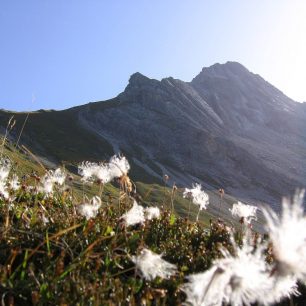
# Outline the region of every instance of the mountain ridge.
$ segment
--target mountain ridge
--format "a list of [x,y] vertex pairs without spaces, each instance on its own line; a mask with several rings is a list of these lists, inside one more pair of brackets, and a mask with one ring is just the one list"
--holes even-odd
[[[160,80],[151,79],[138,72],[132,75],[124,91],[114,98],[103,102],[95,102],[60,111],[31,113],[22,139],[41,154],[58,161],[69,158],[75,162],[85,159],[102,159],[114,153],[121,151],[129,157],[136,168],[135,177],[145,173],[147,180],[161,180],[163,173],[168,173],[173,181],[182,186],[189,186],[194,182],[200,182],[208,188],[224,187],[226,191],[243,200],[258,203],[265,202],[275,206],[280,197],[303,185],[306,179],[306,108],[286,96],[272,85],[237,62],[228,62],[224,64],[217,64],[204,69],[189,83],[171,77]],[[24,115],[16,113],[19,123]],[[61,149],[57,143],[61,137],[63,140]],[[5,117],[2,111],[0,117]]]

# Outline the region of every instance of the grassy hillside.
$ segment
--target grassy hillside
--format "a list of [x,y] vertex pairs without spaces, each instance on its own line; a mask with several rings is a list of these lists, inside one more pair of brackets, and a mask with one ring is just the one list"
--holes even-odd
[[[190,201],[182,197],[182,190],[177,190],[174,194],[171,188],[157,184],[148,184],[137,181],[135,183],[137,195],[136,196],[140,203],[147,205],[155,205],[164,207],[170,209],[169,203],[173,202],[174,212],[183,217],[188,215],[189,207],[190,206],[190,218],[195,218],[198,211],[195,205],[189,205]],[[41,176],[48,170],[62,165],[54,163],[50,164],[47,160],[36,155],[29,149],[26,147],[20,147],[16,148],[14,143],[11,143],[7,141],[2,155],[9,157],[13,164],[13,171],[20,176],[34,172]],[[70,184],[69,188],[71,188],[76,199],[78,202],[82,197],[83,193],[93,196],[99,192],[99,186],[96,184],[89,185],[80,183],[80,177],[76,174],[77,168],[77,164],[68,162],[64,164],[68,164],[67,174],[73,178]],[[103,199],[106,200],[110,197],[117,199],[119,194],[118,184],[107,184],[104,188]],[[211,214],[204,212],[200,213],[200,219],[204,224],[208,225]],[[73,172],[69,172],[69,168],[74,170]],[[4,138],[0,138],[1,144]]]
[[[198,209],[191,201],[182,197],[182,190],[167,187],[157,184],[148,184],[141,182],[135,182],[136,189],[132,196],[113,182],[104,185],[83,183],[79,176],[66,170],[66,179],[63,186],[54,183],[54,190],[50,194],[40,189],[49,163],[25,149],[17,148],[11,142],[1,148],[1,161],[6,156],[11,160],[10,179],[15,173],[21,178],[21,187],[14,191],[7,182],[4,191],[8,190],[8,195],[0,194],[0,294],[5,305],[180,305],[186,301],[186,277],[199,272],[203,273],[212,267],[216,261],[222,262],[225,249],[233,260],[245,243],[244,236],[249,225],[239,223],[225,213],[234,199],[227,197],[221,201],[217,190],[210,192],[210,210],[201,212],[199,222],[195,222]],[[160,215],[130,224],[125,217],[133,206],[135,198],[143,211],[151,207],[160,207]],[[97,195],[101,196],[101,202],[95,213],[89,217],[80,209],[84,202],[89,203],[90,198]],[[264,245],[265,251],[262,255],[270,267],[268,278],[273,276],[273,265],[277,268],[271,245]],[[305,295],[296,298],[290,290],[291,300],[287,299],[285,290],[281,295],[282,302],[276,305],[305,305]],[[251,250],[261,249],[261,235],[251,230]],[[142,264],[141,260],[146,252],[153,252],[153,257]],[[162,267],[167,264],[170,270],[165,275]],[[153,264],[152,260],[160,261],[161,257],[167,262]],[[305,288],[300,286],[299,290],[304,294]],[[242,252],[251,252],[249,246]],[[221,221],[218,217],[223,216],[225,220]],[[272,280],[273,287],[277,280]],[[254,255],[248,253],[247,258]],[[234,245],[231,236],[235,241]]]

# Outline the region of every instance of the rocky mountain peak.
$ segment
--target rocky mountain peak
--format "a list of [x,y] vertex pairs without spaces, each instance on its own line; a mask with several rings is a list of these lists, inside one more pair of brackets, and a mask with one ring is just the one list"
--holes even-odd
[[139,72],[137,72],[133,74],[130,77],[129,81],[129,85],[140,85],[149,81],[150,81],[150,79],[144,75]]
[[253,74],[241,64],[237,62],[233,62],[229,61],[224,64],[217,63],[209,67],[204,67],[200,73],[192,80],[192,83],[199,83],[211,78],[219,78],[223,79],[240,78],[256,76]]
[[[159,179],[166,172],[179,186],[187,186],[194,182],[202,182],[208,188],[215,189],[221,186],[230,194],[243,200],[276,203],[279,196],[293,192],[295,187],[304,186],[306,175],[305,153],[306,139],[306,110],[304,105],[293,101],[259,76],[252,73],[239,63],[228,62],[201,69],[201,73],[190,83],[168,77],[160,81],[146,77],[138,72],[132,75],[125,90],[111,101],[85,105],[69,110],[57,112],[41,112],[31,117],[31,124],[26,127],[22,138],[28,139],[28,146],[37,150],[40,155],[54,156],[60,160],[86,160],[92,158],[98,158],[107,152],[123,152],[138,167],[135,178],[144,174]],[[58,140],[65,136],[63,143],[68,148],[74,148],[58,156]],[[0,125],[5,129],[4,122],[8,122],[9,114],[0,111]],[[49,129],[56,122],[58,128],[51,133]],[[53,138],[53,145],[50,145],[49,138]],[[20,117],[18,122],[25,122]],[[79,137],[74,137],[76,130]]]

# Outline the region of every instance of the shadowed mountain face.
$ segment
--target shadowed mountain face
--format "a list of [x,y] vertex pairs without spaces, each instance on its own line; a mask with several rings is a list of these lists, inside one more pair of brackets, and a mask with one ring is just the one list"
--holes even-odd
[[[200,182],[207,188],[224,188],[226,192],[246,201],[257,203],[266,202],[272,205],[279,202],[281,196],[292,192],[295,188],[305,185],[306,179],[306,105],[295,102],[257,75],[250,72],[239,63],[229,62],[223,65],[217,64],[205,69],[189,83],[168,77],[160,81],[150,79],[138,73],[132,75],[124,92],[114,99],[104,102],[92,103],[64,111],[38,112],[31,114],[22,138],[34,151],[50,159],[79,161],[85,159],[103,159],[115,152],[123,152],[132,161],[135,179],[160,180],[162,174],[167,173],[178,186],[190,186],[192,182]],[[2,127],[11,113],[2,112],[0,118]],[[16,114],[20,126],[26,114]]]

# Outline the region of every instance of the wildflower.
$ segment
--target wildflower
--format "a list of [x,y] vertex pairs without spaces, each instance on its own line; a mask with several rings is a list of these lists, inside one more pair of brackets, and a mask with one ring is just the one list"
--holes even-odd
[[193,203],[199,206],[199,210],[196,219],[198,221],[200,211],[203,209],[206,209],[208,204],[209,204],[209,198],[208,194],[203,191],[201,185],[199,184],[195,184],[192,189],[185,188],[183,195],[184,198],[188,198],[188,197],[192,199]]
[[114,155],[107,164],[102,163],[98,164],[99,163],[85,162],[81,163],[78,167],[78,171],[81,176],[83,181],[87,182],[91,182],[95,178],[104,184],[105,184],[111,181],[115,178],[119,178],[123,176],[127,175],[130,168],[130,166],[126,158],[120,156]]
[[9,199],[9,194],[7,190],[7,188],[4,182],[0,180],[0,197],[2,197],[7,200]]
[[49,171],[40,179],[41,185],[38,189],[41,192],[46,194],[47,195],[51,195],[53,192],[54,184],[60,185],[60,186],[64,184],[66,177],[66,175],[64,171],[59,168],[54,171],[51,170]]
[[130,166],[127,160],[124,156],[117,156],[115,155],[110,159],[109,163],[109,167],[110,175],[112,178],[120,177],[127,174],[130,168]]
[[145,279],[150,281],[155,279],[158,276],[162,278],[168,279],[178,271],[175,265],[168,262],[162,259],[162,255],[154,253],[148,249],[143,249],[139,256],[132,256],[132,261],[136,264],[136,269],[140,271],[142,275]]
[[90,203],[85,203],[78,205],[77,210],[78,208],[78,212],[88,220],[95,217],[96,216],[101,205],[101,200],[98,196],[94,196],[91,200]]
[[11,166],[11,162],[7,159],[2,158],[0,161],[0,181],[2,181],[2,182],[6,180],[9,174]]
[[244,204],[238,201],[238,203],[233,204],[233,205],[232,209],[229,209],[231,212],[233,216],[237,216],[243,220],[244,220],[249,224],[250,224],[252,220],[257,220],[256,212],[258,208],[254,206],[250,205]]
[[95,174],[96,174],[98,165],[97,163],[93,163],[86,161],[87,162],[82,162],[78,167],[78,173],[82,176],[82,180],[86,182],[91,181]]
[[113,177],[111,176],[110,169],[108,164],[98,164],[95,169],[94,174],[99,181],[104,184],[108,183],[108,182],[112,181]]
[[145,221],[144,213],[144,209],[140,204],[139,206],[135,200],[132,207],[129,211],[122,215],[120,219],[122,219],[124,222],[126,226],[136,225],[137,224],[146,222]]
[[292,204],[289,199],[283,199],[282,206],[282,215],[278,216],[275,212],[270,209],[262,209],[266,220],[266,228],[273,246],[273,254],[276,262],[275,269],[275,273],[280,276],[285,276],[290,275],[300,280],[305,280],[306,276],[306,218],[303,211],[303,204],[304,190],[295,193]]
[[66,178],[66,174],[65,171],[64,171],[60,168],[56,169],[53,173],[53,171],[50,172],[50,176],[51,176],[53,182],[61,186],[64,184]]
[[205,306],[203,305],[212,306],[221,306],[223,298],[222,291],[225,287],[226,279],[223,275],[223,270],[218,268],[217,266],[213,266],[212,268],[205,272],[192,275],[188,276],[188,282],[182,286],[182,291],[184,291],[187,296],[187,300],[188,304],[195,306]]
[[255,249],[249,234],[244,239],[241,249],[232,241],[236,255],[232,256],[227,250],[221,249],[224,258],[215,261],[211,269],[203,273],[192,275],[188,277],[189,282],[182,287],[187,296],[187,301],[193,305],[222,305],[223,302],[236,306],[249,305],[257,301],[273,287],[273,281],[268,272],[267,266],[263,254],[263,246],[260,246]]
[[19,190],[20,186],[19,179],[17,175],[15,174],[11,177],[13,178],[9,181],[9,185],[11,189],[15,191]]
[[47,195],[51,195],[53,192],[53,188],[54,186],[52,177],[51,177],[48,172],[46,175],[45,174],[41,180],[41,186],[37,189],[41,192]]
[[297,282],[294,278],[290,277],[286,276],[288,277],[275,277],[273,278],[273,282],[271,284],[271,288],[268,294],[260,296],[258,301],[262,304],[266,305],[278,303],[282,300],[286,298],[290,298],[292,295],[296,296],[300,295],[300,291],[299,293],[298,288]]
[[158,207],[149,207],[144,209],[145,217],[147,220],[151,220],[155,218],[159,218],[160,216],[160,211]]
[[205,209],[206,209],[208,204],[209,204],[209,198],[208,194],[203,191],[201,185],[199,184],[195,184],[192,189],[185,188],[183,195],[184,198],[191,196],[192,199],[194,204],[199,205],[200,209],[200,210]]

